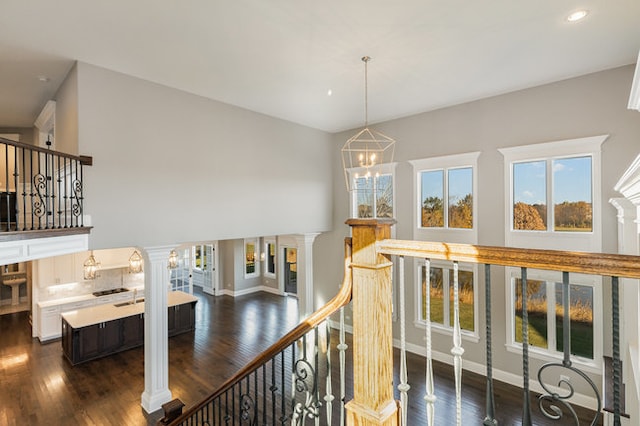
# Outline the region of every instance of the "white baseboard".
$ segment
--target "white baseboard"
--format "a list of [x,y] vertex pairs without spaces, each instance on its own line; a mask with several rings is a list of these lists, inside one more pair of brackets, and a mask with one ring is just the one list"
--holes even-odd
[[277,295],[282,295],[282,293],[277,289],[271,287],[265,286],[257,286],[242,290],[235,291],[228,289],[222,289],[220,292],[221,295],[227,295],[233,297],[237,297],[241,296],[255,293],[260,292],[264,292],[271,293]]

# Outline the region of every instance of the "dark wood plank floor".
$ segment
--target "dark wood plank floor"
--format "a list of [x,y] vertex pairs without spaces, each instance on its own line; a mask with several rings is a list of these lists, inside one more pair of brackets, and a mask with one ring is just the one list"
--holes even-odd
[[[26,312],[0,316],[0,425],[140,425],[155,424],[161,413],[146,416],[140,406],[140,396],[144,389],[143,348],[138,348],[73,367],[64,359],[59,341],[43,345],[31,337],[31,329]],[[195,404],[223,381],[294,326],[297,320],[297,303],[295,299],[263,293],[233,298],[225,296],[216,298],[197,292],[196,331],[171,338],[169,342],[170,352],[169,386],[173,394],[189,406]],[[455,405],[453,377],[450,367],[436,363],[437,425],[454,425]],[[408,354],[410,382],[409,425],[424,425],[424,357]],[[464,372],[463,424],[480,425],[484,416],[484,382],[482,377]],[[521,416],[521,390],[496,382],[496,408],[499,425],[519,425]],[[572,424],[541,419],[534,408],[534,425]],[[580,410],[582,418],[590,414]]]

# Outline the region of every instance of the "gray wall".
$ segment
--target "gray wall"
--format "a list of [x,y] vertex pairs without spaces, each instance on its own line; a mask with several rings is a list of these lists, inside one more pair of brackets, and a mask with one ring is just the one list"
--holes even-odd
[[[397,140],[395,159],[398,163],[396,178],[396,238],[413,239],[412,215],[414,204],[412,169],[407,160],[475,151],[481,151],[478,163],[478,243],[484,245],[504,245],[505,231],[504,209],[505,204],[503,159],[497,148],[607,134],[611,135],[602,147],[602,205],[603,251],[616,252],[616,212],[608,203],[609,198],[620,195],[613,192],[613,186],[640,150],[640,114],[626,109],[634,68],[628,66],[619,68],[396,120],[371,126]],[[315,245],[315,264],[314,277],[317,299],[326,300],[335,293],[337,284],[341,281],[342,240],[349,234],[348,226],[342,225],[349,214],[348,203],[340,161],[340,148],[355,130],[334,135],[333,158],[334,190],[333,231],[320,236]],[[521,363],[520,357],[507,352],[503,345],[506,334],[504,312],[498,307],[505,306],[504,275],[496,271],[492,290],[494,305],[494,362],[499,368],[520,375]],[[415,294],[414,267],[410,261],[406,266],[408,341],[424,347],[424,330],[413,327]],[[484,339],[477,344],[465,341],[465,358],[484,365]],[[451,337],[434,334],[435,350],[448,354],[452,345]],[[484,330],[484,321],[482,313],[477,328]],[[480,312],[484,311],[484,303],[480,300]],[[479,294],[485,290],[480,282]],[[610,328],[605,324],[605,336]]]
[[94,166],[87,168],[85,210],[92,218],[91,248],[105,248],[131,245],[140,247],[193,241],[218,240],[256,236],[326,231],[331,229],[332,194],[331,157],[331,137],[326,133],[262,115],[83,63],[77,65],[78,111],[78,153],[94,156]]
[[55,95],[56,107],[55,136],[55,150],[75,155],[80,154],[92,155],[89,153],[78,152],[78,118],[79,114],[78,107],[78,72],[76,63],[71,69]]

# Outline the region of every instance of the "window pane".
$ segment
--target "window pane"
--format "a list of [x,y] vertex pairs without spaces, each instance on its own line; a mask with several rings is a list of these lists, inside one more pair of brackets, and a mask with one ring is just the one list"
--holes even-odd
[[246,261],[245,259],[246,274],[251,274],[256,272],[255,258],[256,256],[255,247],[255,243],[245,243],[245,251]]
[[373,179],[361,177],[356,179],[356,192],[357,218],[373,218]]
[[376,205],[376,218],[393,218],[393,200],[392,175],[382,175],[377,178]]
[[576,158],[560,159],[553,161],[553,194],[554,216],[554,231],[575,231],[590,232],[592,228],[592,189],[591,185],[592,179],[591,157],[580,157]]
[[[474,331],[474,297],[473,272],[469,271],[464,271],[458,270],[458,277],[459,299],[459,317],[461,329],[470,331]],[[449,272],[450,281],[449,302],[449,312],[450,326],[453,327],[454,323],[454,272],[451,268]]]
[[[593,359],[593,288],[588,286],[570,285],[569,293],[570,335],[570,340],[571,354],[577,355],[586,358]],[[562,304],[562,298],[563,288],[561,283],[556,283],[556,290],[555,294],[556,300],[556,348],[559,352],[563,352],[563,318],[564,310]]]
[[513,164],[513,186],[514,190],[513,197],[514,201],[513,212],[513,226],[514,230],[547,230],[546,222],[547,211],[546,202],[546,165],[545,161],[534,161],[536,162],[516,163]]
[[473,208],[472,189],[473,187],[472,168],[463,168],[459,169],[452,169],[448,171],[448,199],[449,207],[448,216],[449,222],[448,226],[451,228],[464,228],[471,229],[473,226]]
[[442,169],[438,171],[421,172],[421,204],[422,208],[421,223],[421,227],[444,227],[444,206],[443,199],[444,195],[443,184],[443,177],[444,175]]
[[[527,280],[527,299],[528,325],[528,339],[530,345],[548,349],[547,332],[547,305],[546,282],[535,280]],[[520,278],[514,279],[515,287],[515,338],[516,342],[522,343],[522,282]]]
[[[437,323],[444,324],[444,314],[443,291],[443,268],[431,268],[430,270],[430,321]],[[421,313],[423,321],[426,318],[426,311],[427,307],[426,303],[426,267],[421,267],[422,281],[422,309]]]
[[271,243],[267,243],[267,259],[266,257],[267,264],[267,271],[268,273],[275,274],[275,244]]

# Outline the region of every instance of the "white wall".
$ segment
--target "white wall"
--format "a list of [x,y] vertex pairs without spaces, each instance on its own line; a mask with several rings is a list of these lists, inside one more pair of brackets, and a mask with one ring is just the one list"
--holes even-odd
[[331,138],[326,133],[255,113],[83,63],[77,65],[78,91],[78,153],[93,156],[95,165],[86,169],[85,213],[91,215],[93,226],[89,243],[93,249],[132,245],[140,247],[193,241],[228,239],[255,236],[324,231],[331,229],[332,194],[331,155]]
[[[633,73],[633,66],[619,68],[392,121],[371,126],[397,140],[396,149],[397,172],[396,179],[396,238],[413,239],[412,223],[414,203],[412,170],[407,160],[476,151],[481,151],[478,164],[478,245],[504,245],[505,232],[503,159],[497,148],[607,134],[611,135],[602,147],[602,195],[603,252],[616,252],[616,213],[608,203],[609,198],[616,195],[612,187],[640,150],[640,114],[626,109]],[[334,295],[342,277],[341,265],[343,240],[349,233],[348,226],[342,225],[349,215],[348,202],[340,162],[340,148],[355,130],[334,135],[333,157],[334,189],[334,231],[318,237],[315,247],[315,271],[316,299],[326,300]],[[498,308],[505,305],[504,275],[496,270],[493,283],[494,366],[516,375],[521,373],[521,357],[507,352],[504,347],[506,314]],[[413,326],[416,298],[413,263],[406,264],[408,341],[413,345],[424,346],[424,330]],[[484,365],[484,339],[476,344],[465,341],[465,359]],[[451,336],[435,335],[435,350],[448,354],[452,346]],[[484,321],[482,313],[477,327],[484,331]],[[480,297],[479,311],[484,313],[484,303]],[[605,335],[610,336],[609,325],[605,324]],[[541,364],[533,361],[532,371]],[[481,285],[478,290],[481,295],[485,288]]]

